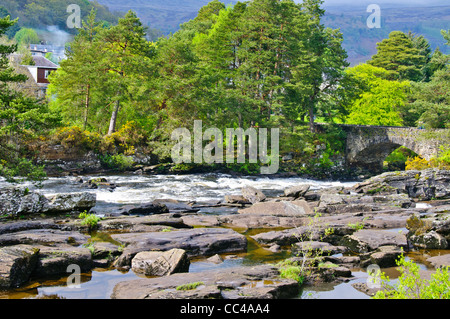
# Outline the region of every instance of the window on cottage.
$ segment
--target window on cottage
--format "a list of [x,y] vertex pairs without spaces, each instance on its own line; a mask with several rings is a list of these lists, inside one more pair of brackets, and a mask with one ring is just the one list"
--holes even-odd
[[44,78],[47,79],[48,79],[48,75],[49,77],[50,71],[49,70],[45,70]]

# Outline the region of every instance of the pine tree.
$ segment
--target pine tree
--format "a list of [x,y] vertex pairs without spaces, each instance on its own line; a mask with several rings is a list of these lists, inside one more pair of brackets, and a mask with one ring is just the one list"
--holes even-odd
[[[69,118],[76,121],[82,118],[83,128],[86,130],[88,126],[89,113],[93,105],[98,108],[100,102],[98,98],[103,75],[100,69],[98,53],[98,34],[102,28],[96,20],[96,11],[93,9],[77,35],[75,37],[66,50],[66,54],[67,58],[60,63],[60,68],[51,74],[49,79],[50,83],[48,91],[49,96],[55,96],[56,100],[52,103],[57,108],[62,105],[70,105],[61,111]],[[97,99],[94,102],[93,95],[96,95]]]
[[416,47],[411,39],[404,33],[400,31],[394,31],[390,33],[389,38],[384,40],[377,44],[377,52],[368,63],[374,66],[383,68],[391,72],[391,79],[419,81],[423,78],[423,74],[422,70],[426,64],[426,57],[421,53],[421,49]]
[[134,12],[130,11],[120,20],[118,24],[107,29],[102,29],[99,40],[101,44],[99,52],[101,53],[100,58],[103,70],[107,75],[104,88],[109,94],[114,104],[109,123],[108,136],[115,132],[121,104],[132,101],[136,88],[135,84],[142,81],[142,77],[148,72],[149,62],[154,53],[153,45],[145,39],[146,34],[141,22]]

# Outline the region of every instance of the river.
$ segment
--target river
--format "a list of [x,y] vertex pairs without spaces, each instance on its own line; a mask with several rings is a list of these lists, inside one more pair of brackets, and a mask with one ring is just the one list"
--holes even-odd
[[[87,181],[92,178],[104,178],[110,183],[116,184],[116,188],[100,187],[96,189],[88,189],[86,185],[79,182],[79,177],[49,177],[39,188],[28,182],[21,183],[22,186],[44,194],[63,193],[86,191],[95,193],[97,197],[97,205],[94,209],[97,214],[101,216],[108,212],[111,208],[115,209],[120,205],[148,203],[156,199],[174,199],[185,202],[208,203],[222,201],[225,195],[236,194],[241,194],[241,187],[249,185],[261,190],[267,196],[278,196],[288,187],[301,184],[310,184],[312,189],[341,186],[350,187],[356,182],[326,181],[318,181],[296,177],[286,178],[255,177],[251,176],[237,177],[225,174],[160,175],[144,175],[122,174],[120,175],[100,175],[82,176],[83,181]],[[115,269],[106,270],[102,269],[94,269],[91,273],[84,274],[81,286],[77,289],[67,287],[66,282],[67,278],[57,278],[44,281],[32,281],[24,287],[7,292],[0,292],[0,298],[31,298],[47,296],[55,296],[59,298],[96,299],[108,298],[115,284],[120,281],[135,279],[139,277],[131,271],[121,272]],[[274,262],[290,257],[286,252],[275,254],[269,254],[253,241],[249,239],[248,252],[229,258],[219,265],[212,264],[201,259],[191,261],[190,272],[197,272],[217,267],[230,267],[238,265]],[[299,298],[369,298],[365,295],[353,288],[350,283],[343,283],[316,287],[305,287]],[[363,269],[352,269],[353,278],[350,282],[366,282],[367,275]],[[0,188],[8,185],[4,180],[0,180]],[[243,233],[248,236],[253,234],[245,231]]]

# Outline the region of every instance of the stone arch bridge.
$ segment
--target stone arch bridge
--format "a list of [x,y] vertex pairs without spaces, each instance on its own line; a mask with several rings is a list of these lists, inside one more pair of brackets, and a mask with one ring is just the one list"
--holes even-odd
[[[346,162],[349,167],[360,167],[375,172],[381,172],[383,167],[383,162],[387,156],[402,145],[428,160],[439,154],[439,147],[442,145],[450,144],[450,129],[436,129],[430,130],[408,127],[370,126],[341,124],[340,127],[346,132]],[[329,125],[327,124],[315,124],[319,132]]]

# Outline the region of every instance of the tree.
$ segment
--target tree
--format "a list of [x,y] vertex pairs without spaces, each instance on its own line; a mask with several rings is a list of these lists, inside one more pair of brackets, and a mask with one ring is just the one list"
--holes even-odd
[[14,37],[19,44],[28,46],[31,44],[40,42],[39,38],[35,30],[30,28],[21,28],[15,35]]
[[343,37],[339,30],[333,30],[329,28],[325,28],[321,23],[321,19],[324,15],[324,11],[321,7],[323,0],[305,0],[302,5],[303,12],[305,13],[307,20],[307,24],[306,33],[303,39],[303,47],[305,51],[301,56],[299,64],[301,68],[297,75],[298,86],[301,92],[303,99],[301,100],[307,111],[309,122],[310,131],[313,132],[316,112],[323,102],[338,94],[343,92],[337,89],[338,84],[344,80],[345,74],[344,70],[349,65],[346,60],[347,56],[346,52],[342,48]]
[[[37,135],[54,126],[57,122],[58,118],[49,112],[46,104],[38,101],[10,88],[10,84],[18,83],[26,81],[26,75],[15,74],[14,70],[10,67],[7,56],[13,53],[17,50],[17,45],[5,45],[1,44],[0,47],[0,175],[5,177],[10,181],[14,181],[14,177],[17,175],[39,180],[45,175],[41,167],[34,166],[30,160],[25,158],[30,155],[26,144],[38,136]],[[8,28],[18,22],[15,20],[11,21],[9,15],[5,18],[0,18],[0,36],[4,34]]]
[[100,35],[99,42],[102,43],[100,48],[102,68],[107,74],[107,79],[104,88],[111,93],[114,104],[109,125],[108,136],[115,132],[121,103],[132,100],[133,90],[133,85],[139,82],[141,76],[145,75],[148,70],[150,60],[154,53],[153,45],[146,40],[144,27],[134,12],[130,11],[121,19],[119,19],[119,23],[115,26],[102,30]]
[[[74,120],[82,118],[83,128],[86,130],[88,126],[89,113],[93,105],[98,108],[101,102],[99,98],[94,100],[93,95],[98,97],[103,74],[100,69],[98,51],[98,34],[102,28],[99,22],[96,22],[96,11],[93,9],[77,35],[67,48],[66,53],[67,58],[60,63],[60,67],[56,72],[52,72],[49,78],[50,84],[47,92],[50,97],[54,97],[52,104],[56,109],[62,105],[66,105],[71,106],[61,110],[65,116]],[[83,110],[81,117],[79,110]]]
[[396,81],[386,80],[391,76],[387,70],[367,64],[362,64],[346,70],[348,73],[360,81],[360,86],[361,92],[358,97],[350,107],[349,114],[346,120],[346,124],[371,125],[375,125],[398,126],[403,124],[399,112],[401,108],[406,104],[406,94],[409,87],[409,81]]
[[413,126],[423,126],[427,128],[450,128],[450,72],[449,67],[441,70],[436,71],[429,82],[425,83],[416,83],[412,85],[411,93],[409,95],[410,103],[405,108],[403,117],[407,118],[409,122],[407,123]]
[[[403,80],[420,81],[424,76],[423,69],[426,64],[426,57],[421,53],[421,49],[417,48],[414,43],[406,34],[400,31],[394,31],[389,34],[389,38],[383,40],[377,44],[377,52],[368,63],[376,67],[381,67],[389,71],[391,75],[389,79],[396,80]],[[421,46],[418,43],[416,46]]]

